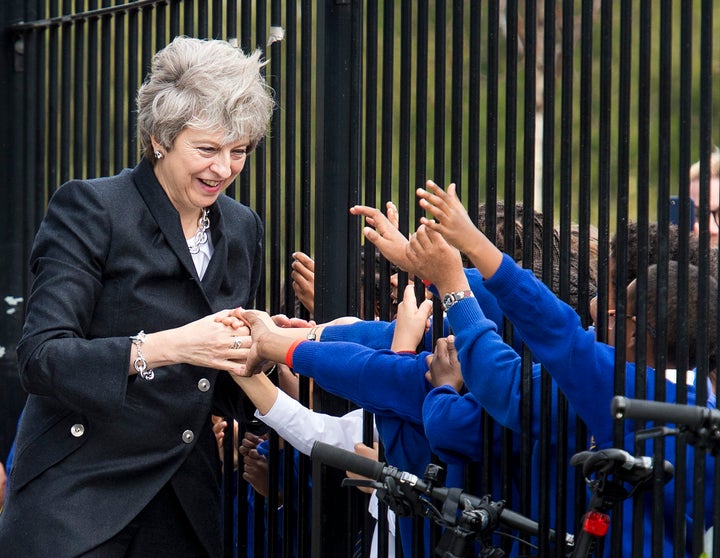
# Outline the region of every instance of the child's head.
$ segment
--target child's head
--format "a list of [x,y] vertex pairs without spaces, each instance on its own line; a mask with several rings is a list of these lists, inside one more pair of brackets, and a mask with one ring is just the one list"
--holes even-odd
[[[493,240],[498,249],[509,254],[517,262],[522,265],[526,249],[525,240],[526,235],[523,221],[526,209],[522,203],[515,204],[513,215],[512,239],[506,239],[505,222],[506,206],[502,200],[496,203],[495,230],[493,235],[488,230],[488,217],[486,204],[480,204],[478,215],[478,228]],[[544,248],[544,221],[542,212],[533,211],[532,228],[532,256],[531,269],[539,279],[543,280],[543,261],[545,248],[552,251],[552,283],[549,288],[559,297],[561,296],[560,287],[561,270],[560,265],[560,236],[557,229],[552,229],[551,246]],[[580,274],[578,253],[579,239],[579,230],[576,226],[570,235],[571,249],[568,255],[569,272],[568,292],[565,301],[580,312],[588,302],[579,300],[580,286]],[[593,252],[597,244],[596,229],[590,229],[590,243],[589,268],[587,274],[587,292],[593,293],[597,290],[596,267],[596,258],[593,260]]]
[[[714,368],[716,349],[717,283],[714,277],[710,277],[707,293],[700,299],[698,285],[700,280],[699,269],[691,263],[688,267],[687,306],[685,310],[687,314],[687,326],[683,328],[687,335],[687,346],[689,357],[689,368],[695,368],[701,357],[697,352],[697,341],[700,334],[700,327],[707,327],[707,358],[711,368]],[[670,260],[667,278],[666,349],[667,368],[673,368],[677,366],[679,322],[681,310],[678,306],[678,296],[681,286],[678,282],[678,262]],[[657,290],[659,272],[657,264],[653,264],[648,269],[648,278],[646,302],[647,316],[647,361],[650,366],[654,366],[654,357],[658,319],[657,310],[658,305]],[[635,360],[637,297],[637,281],[633,280],[627,288],[627,361]],[[701,304],[705,306],[707,319],[700,321],[698,317]]]
[[[638,223],[630,221],[626,226],[627,236],[626,240],[627,254],[625,259],[626,279],[626,286],[638,277],[639,254],[641,250],[646,250],[648,265],[658,264],[659,258],[659,232],[658,223],[652,222],[648,224],[647,233],[647,246],[640,246],[639,237],[640,232]],[[698,238],[691,236],[688,239],[687,249],[680,243],[678,226],[670,225],[668,229],[667,242],[667,254],[669,260],[679,260],[681,251],[687,251],[688,262],[695,266],[699,266],[701,253]],[[609,262],[608,309],[615,309],[615,300],[617,280],[617,233],[610,239]],[[718,248],[711,248],[709,255],[709,268],[711,273],[715,278],[718,268]]]

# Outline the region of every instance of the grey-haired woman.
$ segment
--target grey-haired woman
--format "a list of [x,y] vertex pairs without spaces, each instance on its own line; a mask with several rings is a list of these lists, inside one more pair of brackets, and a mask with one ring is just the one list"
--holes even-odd
[[272,95],[262,76],[260,53],[246,55],[226,42],[178,37],[155,56],[151,73],[137,94],[138,127],[144,156],[137,166],[112,177],[70,181],[55,192],[36,238],[30,260],[34,280],[18,355],[21,381],[29,395],[17,435],[15,459],[0,520],[0,547],[4,556],[222,556],[218,452],[211,425],[211,413],[242,419],[244,399],[228,371],[242,372],[249,347],[248,331],[235,330],[216,319],[230,308],[252,305],[261,275],[263,225],[254,211],[223,194],[241,172],[248,156],[265,135],[273,107]]

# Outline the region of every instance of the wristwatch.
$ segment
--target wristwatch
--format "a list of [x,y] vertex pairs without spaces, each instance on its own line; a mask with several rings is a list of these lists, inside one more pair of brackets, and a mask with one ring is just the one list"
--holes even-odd
[[445,311],[449,310],[455,303],[464,298],[473,297],[474,295],[471,290],[464,290],[445,294],[442,298],[442,304]]

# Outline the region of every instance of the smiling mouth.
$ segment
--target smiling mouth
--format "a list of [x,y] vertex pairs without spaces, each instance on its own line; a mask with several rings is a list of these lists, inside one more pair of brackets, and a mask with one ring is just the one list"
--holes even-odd
[[200,179],[201,182],[207,186],[211,188],[216,188],[222,184],[222,182],[220,181],[214,181],[202,179]]

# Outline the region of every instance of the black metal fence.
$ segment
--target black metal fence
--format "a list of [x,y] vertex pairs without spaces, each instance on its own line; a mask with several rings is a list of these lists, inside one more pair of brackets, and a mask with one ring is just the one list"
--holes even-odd
[[[597,228],[597,283],[600,308],[608,308],[610,237],[618,235],[617,285],[627,276],[627,221],[659,223],[661,264],[665,265],[672,196],[677,196],[680,241],[686,247],[693,226],[688,170],[699,159],[701,184],[709,185],[714,115],[720,107],[720,94],[711,87],[718,73],[720,15],[712,0],[673,2],[591,0],[506,2],[496,1],[231,1],[136,0],[4,2],[3,6],[4,164],[6,171],[3,235],[8,241],[10,264],[0,276],[8,307],[2,319],[2,374],[6,383],[1,458],[6,454],[23,397],[16,380],[14,346],[21,328],[22,303],[30,282],[25,261],[51,193],[69,178],[109,175],[138,161],[133,99],[153,53],[179,34],[235,40],[243,50],[263,49],[269,62],[265,72],[279,102],[268,138],[252,156],[237,185],[227,193],[256,209],[267,225],[265,277],[257,305],[271,312],[297,312],[290,277],[291,252],[302,249],[317,261],[315,317],[319,322],[346,314],[390,318],[388,264],[374,268],[374,250],[368,245],[361,264],[361,223],[347,212],[356,202],[377,207],[392,199],[400,209],[400,230],[411,233],[421,213],[413,193],[428,177],[440,184],[455,182],[474,218],[481,203],[493,208],[497,200],[542,211],[546,231],[558,230],[561,264],[555,278],[547,255],[542,280],[559,283],[560,296],[570,301],[570,254],[577,254],[577,309],[587,325],[594,233]],[[281,468],[277,436],[271,436],[269,499],[254,501],[254,555],[351,556],[357,532],[371,533],[363,497],[338,489],[338,476],[301,456],[297,478],[284,474],[283,501],[297,501],[298,521],[279,524],[277,487],[280,470],[292,471],[292,452],[287,451]],[[487,447],[482,462],[469,467],[475,492],[486,492],[492,481],[484,473],[492,462],[503,461],[503,483],[519,477],[519,496],[511,507],[529,514],[532,493],[539,494],[541,526],[572,530],[577,518],[564,515],[565,480],[574,476],[581,495],[584,481],[567,467],[551,468],[552,459],[564,464],[585,442],[567,439],[567,421],[553,422],[549,411],[538,443],[548,445],[552,432],[560,439],[555,457],[544,451],[538,464],[531,461],[533,439],[523,434],[521,463],[508,461],[509,434],[502,448]],[[698,207],[702,273],[718,275],[710,260],[711,210],[718,205],[703,188]],[[247,553],[246,485],[239,482],[238,555]],[[349,404],[318,390],[314,408],[335,414],[347,412]],[[531,226],[525,226],[521,261],[529,266],[534,258]],[[556,525],[547,525],[551,513],[548,486],[558,486]],[[700,520],[692,533],[693,555],[700,555],[704,530]],[[524,426],[530,432],[529,376],[525,377]],[[226,547],[232,552],[232,509],[227,508]],[[662,536],[660,518],[652,549],[643,549],[644,555],[656,555]],[[684,539],[685,518],[680,512],[675,528],[678,541]],[[620,348],[615,381],[623,379],[624,350]],[[551,555],[549,540],[539,537],[539,555]],[[703,365],[697,371],[698,385],[704,385],[710,371]],[[618,313],[626,307],[625,290],[618,288]],[[698,473],[684,470],[680,454],[677,465],[679,478]],[[539,239],[545,253],[550,253],[551,234]],[[620,528],[609,543],[618,556]],[[505,251],[513,251],[515,238],[506,233]],[[551,393],[546,388],[541,405],[551,408]],[[597,331],[606,331],[606,315],[601,312]],[[532,467],[540,467],[539,486],[532,481]],[[365,293],[380,293],[360,300],[361,271]],[[301,399],[308,403],[308,385],[302,384]],[[488,216],[490,232],[497,217]],[[633,535],[642,541],[640,526]]]

